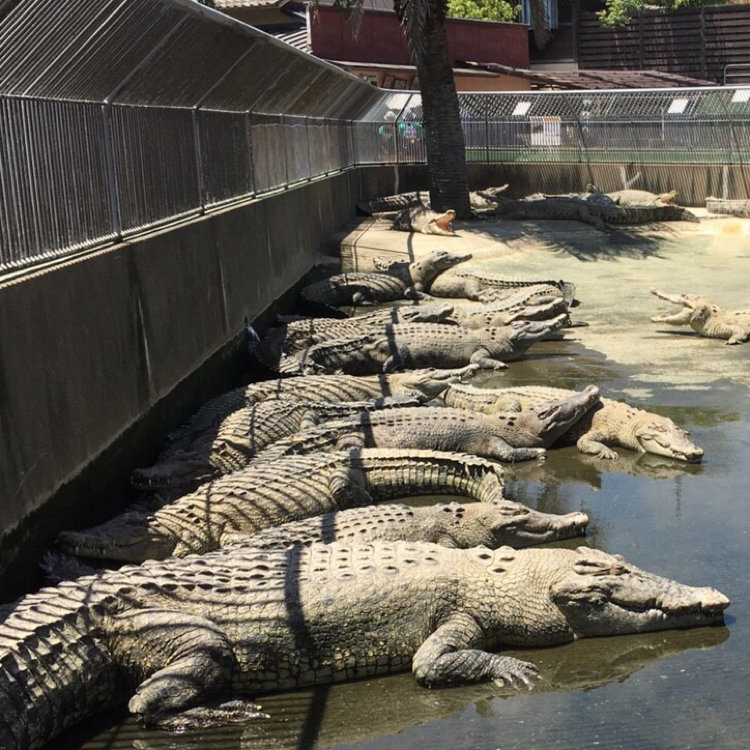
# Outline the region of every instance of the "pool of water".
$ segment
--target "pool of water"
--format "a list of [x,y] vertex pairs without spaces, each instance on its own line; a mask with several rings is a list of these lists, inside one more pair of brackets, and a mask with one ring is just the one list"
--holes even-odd
[[[732,348],[677,331],[664,333],[646,321],[658,306],[646,291],[656,275],[669,291],[709,292],[681,283],[696,271],[685,267],[685,247],[673,242],[652,256],[627,255],[605,265],[569,254],[557,276],[583,277],[579,287],[590,329],[577,329],[571,341],[541,343],[505,373],[478,375],[479,385],[539,383],[578,388],[594,381],[604,394],[668,415],[688,430],[705,451],[704,463],[695,465],[624,452],[616,462],[579,455],[574,447],[551,450],[545,463],[529,463],[507,468],[509,494],[547,512],[586,511],[592,521],[586,538],[569,542],[620,553],[641,568],[691,584],[715,586],[732,599],[722,627],[586,640],[561,647],[513,653],[538,664],[543,677],[532,692],[514,693],[487,685],[441,690],[419,689],[409,674],[257,698],[271,718],[246,725],[176,736],[143,728],[121,715],[99,717],[55,744],[64,750],[267,750],[355,747],[364,750],[427,747],[437,750],[557,748],[746,748],[750,739],[750,706],[747,683],[750,666],[750,524],[748,485],[750,466],[750,345]],[[738,296],[747,288],[746,264],[726,274],[728,294]],[[510,266],[546,268],[555,254],[552,250],[534,257],[510,257]],[[704,244],[693,248],[708,282],[719,285]],[[624,299],[637,300],[641,308],[623,318],[616,307]],[[610,293],[592,291],[601,279],[608,279]]]

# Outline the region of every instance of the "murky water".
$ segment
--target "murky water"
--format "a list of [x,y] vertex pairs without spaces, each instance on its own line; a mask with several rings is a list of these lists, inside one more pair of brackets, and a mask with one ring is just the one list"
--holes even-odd
[[[587,640],[561,647],[512,653],[539,664],[543,678],[533,692],[514,694],[486,685],[435,691],[422,689],[406,674],[257,699],[272,718],[248,725],[177,736],[142,729],[124,716],[100,717],[54,744],[64,750],[267,750],[356,747],[363,750],[427,747],[436,750],[559,748],[747,748],[750,741],[750,706],[747,683],[750,667],[750,503],[747,489],[750,460],[750,392],[746,386],[750,360],[750,345],[728,349],[720,342],[649,329],[646,316],[656,312],[646,291],[642,309],[630,313],[637,326],[615,314],[616,301],[600,291],[591,306],[583,293],[585,316],[593,328],[580,330],[571,342],[550,342],[533,347],[528,358],[504,373],[479,375],[479,385],[538,383],[579,388],[594,381],[605,394],[671,416],[705,449],[705,461],[696,467],[653,456],[636,456],[623,450],[619,461],[609,462],[578,454],[574,448],[554,449],[544,464],[527,463],[508,469],[509,494],[547,512],[587,511],[592,521],[587,538],[567,544],[584,544],[623,554],[640,567],[693,585],[713,585],[732,599],[723,627]],[[595,265],[624,298],[629,295],[628,282],[642,291],[660,275],[667,289],[708,293],[681,283],[685,274],[678,247],[664,248],[652,259],[618,257],[617,267],[586,262],[588,276]],[[616,334],[630,344],[621,357],[605,351],[600,325],[616,324]],[[736,296],[748,286],[740,271],[726,288]],[[555,268],[555,275],[577,278],[573,272],[581,258],[570,255],[570,272]],[[686,347],[679,369],[673,362],[680,346]],[[549,255],[535,258],[540,269],[551,259]],[[694,364],[702,370],[699,378],[689,375]],[[529,258],[509,258],[521,268]],[[679,288],[667,286],[671,274]],[[706,273],[715,267],[705,258]]]

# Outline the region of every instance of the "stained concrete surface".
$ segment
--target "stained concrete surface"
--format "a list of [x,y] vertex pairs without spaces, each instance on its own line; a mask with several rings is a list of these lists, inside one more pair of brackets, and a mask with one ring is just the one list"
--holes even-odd
[[604,232],[576,221],[526,221],[499,219],[455,222],[457,237],[414,234],[392,231],[388,221],[366,218],[339,235],[343,270],[371,270],[373,256],[398,257],[420,257],[437,248],[473,252],[473,258],[465,265],[513,279],[544,278],[563,279],[575,283],[579,305],[572,316],[589,324],[587,328],[576,328],[567,336],[632,370],[634,396],[638,396],[637,380],[662,382],[677,387],[705,387],[723,377],[750,386],[750,345],[726,346],[722,341],[699,337],[691,328],[651,323],[650,316],[677,312],[679,307],[655,298],[649,291],[652,286],[671,293],[686,292],[705,296],[726,309],[750,309],[750,219],[708,214],[705,210],[692,209],[701,219],[700,223],[674,222],[617,228]]

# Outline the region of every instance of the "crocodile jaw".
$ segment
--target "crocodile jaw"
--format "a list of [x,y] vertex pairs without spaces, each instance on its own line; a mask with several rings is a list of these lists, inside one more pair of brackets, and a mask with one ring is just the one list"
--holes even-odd
[[686,586],[675,581],[648,573],[628,563],[620,555],[611,555],[597,550],[581,547],[575,551],[579,556],[574,565],[551,588],[552,599],[577,637],[605,636],[677,628],[714,625],[723,623],[723,612],[730,603],[728,598],[714,588]]
[[635,437],[641,450],[647,453],[651,453],[691,463],[701,463],[704,451],[689,439],[688,433],[675,425],[669,420],[652,419],[637,430]]

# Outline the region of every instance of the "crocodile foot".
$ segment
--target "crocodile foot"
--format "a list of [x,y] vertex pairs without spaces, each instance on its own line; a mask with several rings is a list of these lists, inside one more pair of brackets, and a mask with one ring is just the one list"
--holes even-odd
[[153,719],[148,723],[152,726],[175,733],[182,733],[188,731],[210,727],[224,726],[229,724],[244,723],[253,720],[271,718],[268,714],[262,711],[259,705],[250,701],[242,700],[232,700],[220,704],[194,707],[179,713],[163,715]]

